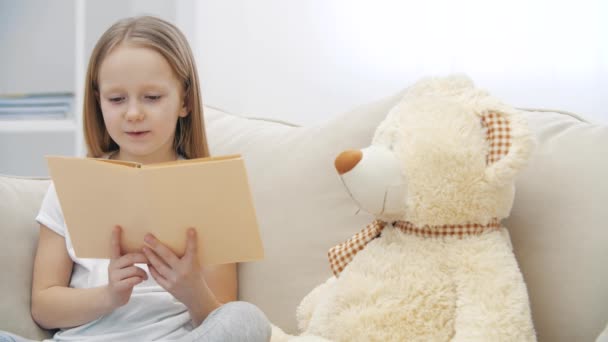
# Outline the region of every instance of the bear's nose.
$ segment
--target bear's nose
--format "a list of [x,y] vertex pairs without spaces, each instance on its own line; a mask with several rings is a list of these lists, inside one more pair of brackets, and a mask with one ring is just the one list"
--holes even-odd
[[335,161],[335,167],[339,174],[342,175],[353,169],[357,164],[361,161],[363,154],[360,150],[346,150],[338,155]]

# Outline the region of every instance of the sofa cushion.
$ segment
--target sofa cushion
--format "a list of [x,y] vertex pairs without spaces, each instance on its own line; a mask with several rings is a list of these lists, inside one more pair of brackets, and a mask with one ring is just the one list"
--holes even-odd
[[36,325],[31,317],[30,311],[32,270],[38,238],[39,226],[35,219],[43,197],[49,184],[49,180],[20,178],[0,176],[0,268],[1,272],[0,291],[1,296],[0,305],[0,330],[6,330],[25,337],[38,340],[48,337],[49,333]]
[[[292,127],[273,122],[254,120],[227,114],[207,107],[206,118],[210,147],[213,154],[242,153],[247,165],[266,253],[266,260],[239,265],[240,298],[255,303],[264,310],[273,323],[290,332],[296,332],[295,310],[300,300],[311,290],[331,275],[326,254],[330,247],[346,239],[370,222],[371,217],[364,213],[357,213],[357,208],[347,194],[333,168],[333,160],[341,150],[368,146],[376,126],[401,96],[396,95],[336,117],[324,123],[309,127]],[[608,172],[608,128],[586,123],[563,113],[536,111],[523,111],[539,143],[532,161],[518,179],[515,203],[510,219],[504,223],[510,229],[516,254],[529,289],[533,316],[540,341],[574,341],[593,340],[608,320],[608,292],[604,289],[608,278],[608,247],[607,212],[600,207],[608,201],[608,183],[603,179]]]
[[514,206],[510,217],[504,224],[509,228],[516,255],[528,286],[532,312],[539,341],[594,341],[608,321],[608,228],[608,211],[605,207],[608,203],[608,127],[588,123],[566,113],[537,110],[530,110],[524,114],[539,143],[528,166],[518,177]]
[[206,127],[211,153],[216,155],[238,153],[243,155],[249,176],[265,251],[265,260],[257,262],[239,264],[239,298],[257,304],[267,315],[273,323],[288,331],[296,331],[295,309],[300,300],[314,287],[331,275],[326,254],[329,248],[355,233],[370,221],[371,217],[363,212],[356,214],[358,208],[349,197],[334,169],[334,160],[338,152],[348,148],[361,148],[370,143],[376,126],[401,96],[396,95],[344,114],[316,126],[304,127],[293,127],[274,122],[253,120],[227,114],[212,108],[205,108]]

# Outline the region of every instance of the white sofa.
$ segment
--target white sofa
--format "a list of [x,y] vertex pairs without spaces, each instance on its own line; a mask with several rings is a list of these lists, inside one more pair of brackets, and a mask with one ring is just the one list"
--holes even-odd
[[[326,253],[330,247],[352,236],[372,219],[365,213],[356,214],[357,208],[347,195],[333,168],[333,160],[338,153],[347,148],[358,148],[368,145],[376,126],[399,98],[398,94],[335,117],[319,125],[302,127],[266,120],[240,117],[207,107],[205,112],[207,129],[211,150],[214,155],[241,153],[246,160],[266,253],[265,261],[239,265],[240,298],[255,303],[263,309],[272,322],[289,332],[296,332],[295,310],[300,300],[315,286],[330,276]],[[511,217],[504,223],[510,230],[514,248],[528,286],[538,341],[593,341],[608,321],[608,127],[590,123],[572,114],[543,110],[526,110],[525,115],[539,143],[531,162],[518,179],[516,197]],[[31,272],[38,231],[34,218],[49,180],[0,176],[0,328],[33,338],[48,336],[48,332],[40,329],[32,322],[29,312]]]

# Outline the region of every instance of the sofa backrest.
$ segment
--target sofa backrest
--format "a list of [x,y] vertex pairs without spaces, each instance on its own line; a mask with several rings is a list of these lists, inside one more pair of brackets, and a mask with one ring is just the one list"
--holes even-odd
[[528,122],[538,141],[538,145],[528,166],[520,175],[516,184],[516,196],[511,214],[505,225],[509,228],[516,255],[528,286],[533,318],[540,341],[594,341],[608,321],[608,209],[608,127],[589,123],[567,113],[543,110],[530,110],[525,113]]

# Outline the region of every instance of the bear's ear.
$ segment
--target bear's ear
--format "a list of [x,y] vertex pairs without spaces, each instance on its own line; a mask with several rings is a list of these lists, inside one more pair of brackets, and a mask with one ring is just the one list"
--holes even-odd
[[485,173],[486,180],[490,183],[502,187],[507,185],[513,182],[517,174],[526,164],[533,150],[535,144],[526,122],[516,110],[508,111],[489,110],[481,113],[481,126],[485,130],[488,147],[486,158],[487,167]]

